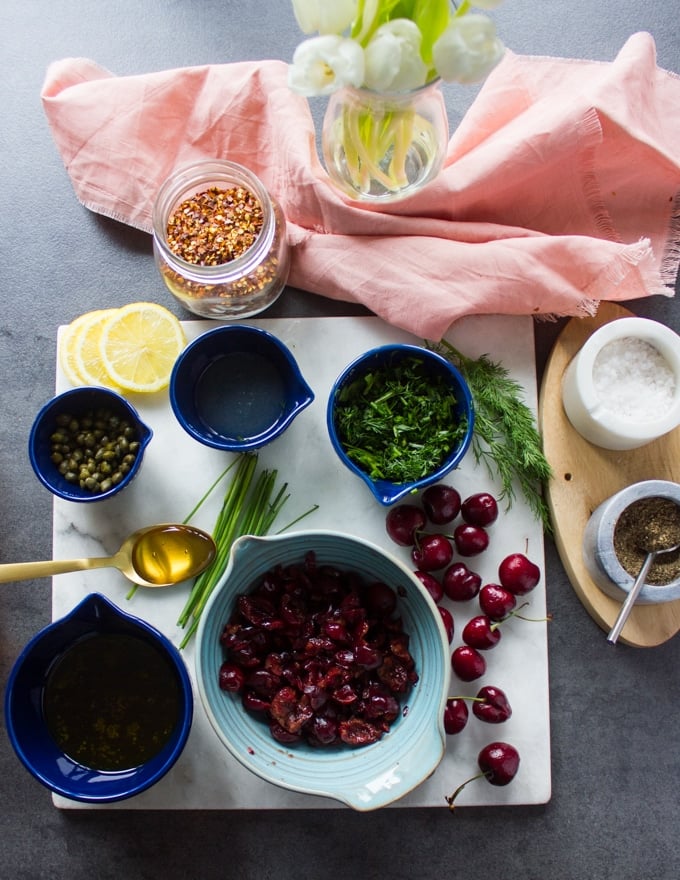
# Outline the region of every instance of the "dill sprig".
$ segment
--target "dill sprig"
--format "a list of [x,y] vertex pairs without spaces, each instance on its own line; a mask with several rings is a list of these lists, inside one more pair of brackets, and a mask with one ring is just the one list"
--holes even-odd
[[501,496],[510,508],[516,496],[514,487],[517,483],[534,516],[541,521],[545,531],[551,534],[552,528],[547,507],[542,492],[542,485],[552,477],[552,469],[543,453],[541,439],[532,412],[524,401],[522,386],[510,376],[506,368],[485,355],[473,359],[464,355],[445,339],[437,344],[426,343],[429,347],[448,358],[460,371],[468,383],[475,405],[475,418],[472,448],[476,461],[484,463],[491,476],[497,476],[502,486]]

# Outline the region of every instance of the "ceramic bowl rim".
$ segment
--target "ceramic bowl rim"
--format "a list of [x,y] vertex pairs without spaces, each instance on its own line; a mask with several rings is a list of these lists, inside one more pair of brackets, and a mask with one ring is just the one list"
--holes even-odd
[[[442,619],[432,598],[423,585],[408,567],[381,547],[355,535],[324,529],[315,529],[261,537],[245,536],[234,542],[227,567],[203,611],[196,638],[195,675],[201,702],[216,736],[229,753],[244,767],[261,778],[281,788],[336,800],[359,811],[369,811],[399,800],[419,785],[434,772],[445,754],[446,736],[443,726],[444,710],[450,684],[449,644]],[[399,719],[399,725],[415,718],[412,728],[395,727],[377,743],[354,750],[341,748],[333,753],[341,766],[336,775],[341,776],[340,788],[325,784],[315,774],[308,784],[289,778],[288,774],[301,752],[275,742],[263,726],[244,715],[252,748],[245,748],[226,734],[215,713],[206,685],[206,678],[216,677],[222,656],[216,627],[223,625],[229,607],[247,581],[251,584],[272,565],[271,555],[300,560],[304,554],[302,547],[317,546],[324,540],[360,545],[404,579],[418,596],[419,616],[427,607],[432,625],[419,626],[434,642],[430,646],[417,643],[427,657],[432,650],[438,652],[436,673],[428,682],[421,677],[422,695],[418,704],[413,693],[408,706],[414,710]],[[399,730],[407,730],[406,741],[427,749],[426,764],[420,763],[410,771],[413,775],[388,791],[378,790],[368,797],[358,797],[349,779],[357,761],[376,761],[379,766],[391,755]],[[250,546],[258,551],[255,563],[243,569],[234,585],[228,589],[235,558]],[[320,755],[324,762],[323,750],[306,749],[302,755]],[[407,764],[409,759],[400,754],[399,758]],[[300,549],[287,550],[287,544]],[[235,707],[234,712],[244,711]]]
[[[146,448],[153,437],[153,431],[143,420],[136,409],[122,394],[103,386],[78,386],[56,394],[41,407],[34,419],[30,430],[28,442],[28,457],[33,470],[40,483],[55,496],[63,500],[78,503],[94,503],[111,498],[130,484],[141,468]],[[106,400],[127,413],[134,421],[138,429],[140,448],[128,473],[122,481],[105,492],[96,494],[86,493],[77,486],[67,483],[59,474],[59,484],[53,481],[39,463],[40,450],[44,441],[43,429],[47,418],[53,413],[57,414],[70,399],[76,400],[87,395],[93,399],[92,406],[96,405],[97,396],[106,398]],[[60,488],[61,483],[66,484]]]
[[[304,378],[297,361],[287,345],[273,333],[264,328],[249,324],[231,323],[210,329],[200,334],[185,347],[174,364],[169,383],[169,398],[172,411],[180,426],[193,438],[204,445],[218,450],[234,452],[246,452],[261,448],[281,435],[298,415],[315,400],[314,392]],[[217,338],[230,336],[236,339],[240,336],[270,347],[288,368],[287,387],[295,391],[295,397],[277,422],[265,432],[250,438],[240,439],[231,439],[217,433],[203,430],[187,415],[179,400],[178,386],[184,372],[190,369],[191,359],[199,357],[199,350],[214,343]],[[205,368],[219,358],[219,354],[205,356]],[[247,350],[251,342],[242,349]]]
[[[193,689],[189,672],[178,650],[166,636],[147,621],[126,612],[101,593],[89,593],[66,614],[43,627],[28,641],[12,666],[6,687],[4,700],[5,724],[9,740],[17,756],[28,772],[39,782],[55,794],[76,802],[89,803],[112,803],[130,798],[150,788],[164,776],[178,760],[187,742],[193,721]],[[27,671],[42,643],[47,641],[83,609],[94,604],[101,605],[110,616],[117,616],[141,631],[145,639],[155,644],[169,660],[178,677],[181,698],[179,722],[169,741],[160,752],[146,763],[127,771],[103,772],[84,767],[63,754],[46,730],[41,709],[31,705],[31,711],[40,716],[42,736],[48,741],[55,760],[65,761],[71,766],[80,770],[78,791],[71,789],[61,781],[69,777],[61,773],[58,778],[40,769],[31,755],[30,749],[34,745],[35,735],[27,736],[17,723],[15,706],[21,698],[17,693],[20,677]],[[90,785],[102,782],[100,794],[85,793],[84,780]],[[57,657],[78,640],[67,639]],[[49,662],[38,660],[38,668],[45,665],[45,674],[56,658]],[[46,679],[46,673],[37,684],[41,695]],[[98,632],[94,624],[90,630],[84,630],[79,639],[89,632]],[[24,703],[30,698],[23,696]]]
[[[411,494],[441,480],[448,473],[459,465],[469,448],[473,439],[475,415],[472,395],[468,384],[458,368],[442,355],[428,348],[409,343],[388,343],[370,349],[353,359],[334,380],[329,393],[326,410],[326,427],[333,448],[340,461],[353,473],[365,483],[378,502],[385,506],[389,506]],[[449,375],[455,384],[458,397],[463,396],[458,405],[464,411],[468,424],[465,436],[437,470],[426,476],[410,483],[399,484],[384,480],[376,481],[347,456],[337,434],[334,418],[335,399],[341,387],[354,372],[374,361],[388,357],[394,353],[403,356],[414,355],[438,366],[441,371]]]

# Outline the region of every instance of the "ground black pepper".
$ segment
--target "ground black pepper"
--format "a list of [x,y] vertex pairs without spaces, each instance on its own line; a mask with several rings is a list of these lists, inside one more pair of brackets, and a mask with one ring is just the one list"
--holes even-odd
[[[648,552],[667,548],[680,542],[680,507],[673,500],[660,497],[642,498],[632,503],[623,511],[616,524],[613,537],[615,554],[624,570],[633,577],[637,576],[644,562]],[[659,557],[653,564],[646,579],[647,583],[661,585],[670,583],[680,576],[680,550]]]

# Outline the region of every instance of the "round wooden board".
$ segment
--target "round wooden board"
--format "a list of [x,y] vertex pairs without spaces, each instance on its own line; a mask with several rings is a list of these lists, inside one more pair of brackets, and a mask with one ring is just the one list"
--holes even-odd
[[[621,452],[605,450],[590,444],[572,427],[563,410],[561,392],[562,376],[567,365],[594,331],[611,320],[632,315],[630,311],[616,304],[602,302],[595,317],[571,319],[561,332],[548,359],[540,391],[538,419],[546,456],[555,474],[547,487],[547,500],[551,515],[556,546],[570,581],[581,602],[601,628],[608,633],[622,605],[601,591],[590,578],[582,558],[582,540],[585,527],[592,512],[600,503],[628,485],[650,478],[680,482],[680,428],[639,449]],[[619,640],[634,647],[651,647],[661,644],[680,631],[680,600],[659,605],[635,605]]]

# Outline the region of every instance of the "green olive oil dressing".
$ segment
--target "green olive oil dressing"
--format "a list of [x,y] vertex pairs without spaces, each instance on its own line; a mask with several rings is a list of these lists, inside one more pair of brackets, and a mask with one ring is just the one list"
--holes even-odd
[[159,651],[143,640],[130,635],[101,633],[92,635],[76,643],[59,658],[50,672],[44,689],[43,704],[48,729],[58,745],[71,759],[92,769],[103,771],[120,771],[137,767],[155,756],[168,741],[179,719],[180,691],[175,671]]
[[206,425],[220,435],[232,438],[250,438],[258,436],[272,427],[280,418],[285,406],[285,385],[276,367],[266,358],[256,353],[239,352],[221,357],[208,366],[198,381],[196,393],[196,404],[199,415]]

